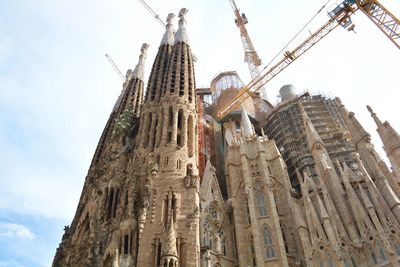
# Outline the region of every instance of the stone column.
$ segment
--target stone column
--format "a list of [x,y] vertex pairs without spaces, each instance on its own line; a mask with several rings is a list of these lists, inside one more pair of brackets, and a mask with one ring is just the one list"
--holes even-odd
[[178,110],[180,110],[176,107],[173,107],[173,111],[172,130],[172,139],[171,144],[172,146],[176,146],[177,144],[177,128]]

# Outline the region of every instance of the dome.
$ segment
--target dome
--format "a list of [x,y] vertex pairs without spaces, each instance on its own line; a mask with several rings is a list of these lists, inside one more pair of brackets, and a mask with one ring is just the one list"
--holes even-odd
[[288,99],[292,98],[296,96],[296,92],[297,90],[295,86],[291,84],[286,85],[282,86],[280,90],[279,89],[279,93],[281,97],[281,101],[284,101]]

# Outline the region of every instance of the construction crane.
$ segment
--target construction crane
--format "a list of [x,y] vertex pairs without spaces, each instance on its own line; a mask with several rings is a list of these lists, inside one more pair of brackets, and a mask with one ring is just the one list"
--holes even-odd
[[358,10],[361,10],[400,50],[400,21],[381,4],[376,0],[344,0],[331,11],[327,13],[330,17],[329,21],[312,34],[303,42],[291,51],[284,52],[284,57],[273,66],[267,70],[263,71],[254,79],[245,86],[240,89],[238,94],[223,107],[218,110],[217,115],[218,119],[221,120],[232,111],[243,103],[249,96],[249,89],[254,92],[258,90],[292,63],[317,43],[338,26],[340,25],[350,31],[354,29],[354,25],[351,20],[351,16]]
[[[243,12],[241,15],[234,0],[229,0],[235,16],[235,22],[240,31],[240,35],[242,43],[244,50],[244,60],[248,65],[249,70],[250,74],[252,80],[256,79],[260,72],[259,67],[262,63],[262,62],[257,53],[254,47],[249,35],[245,26],[249,22],[246,16]],[[259,88],[261,96],[265,99],[267,99],[267,95],[264,88],[263,89],[261,85]],[[259,83],[262,84],[262,78]]]
[[121,78],[124,82],[126,78],[124,76],[115,63],[112,59],[110,55],[109,54],[105,54],[106,59],[107,58],[109,62],[117,73]]

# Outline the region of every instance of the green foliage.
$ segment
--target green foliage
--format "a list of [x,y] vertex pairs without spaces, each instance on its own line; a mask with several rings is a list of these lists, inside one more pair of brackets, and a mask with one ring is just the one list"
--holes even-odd
[[132,105],[128,105],[126,108],[117,119],[112,133],[112,137],[113,139],[119,137],[124,137],[128,134],[132,127],[133,123],[134,116],[133,113],[133,109]]

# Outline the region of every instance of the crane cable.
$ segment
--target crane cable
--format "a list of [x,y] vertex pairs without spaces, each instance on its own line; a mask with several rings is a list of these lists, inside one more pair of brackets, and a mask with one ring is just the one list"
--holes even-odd
[[263,71],[268,67],[269,67],[274,60],[283,53],[294,39],[310,24],[316,17],[332,0],[328,0],[318,11],[300,30],[296,33],[294,37],[292,37],[288,43],[279,51],[276,55],[259,73],[259,74]]

